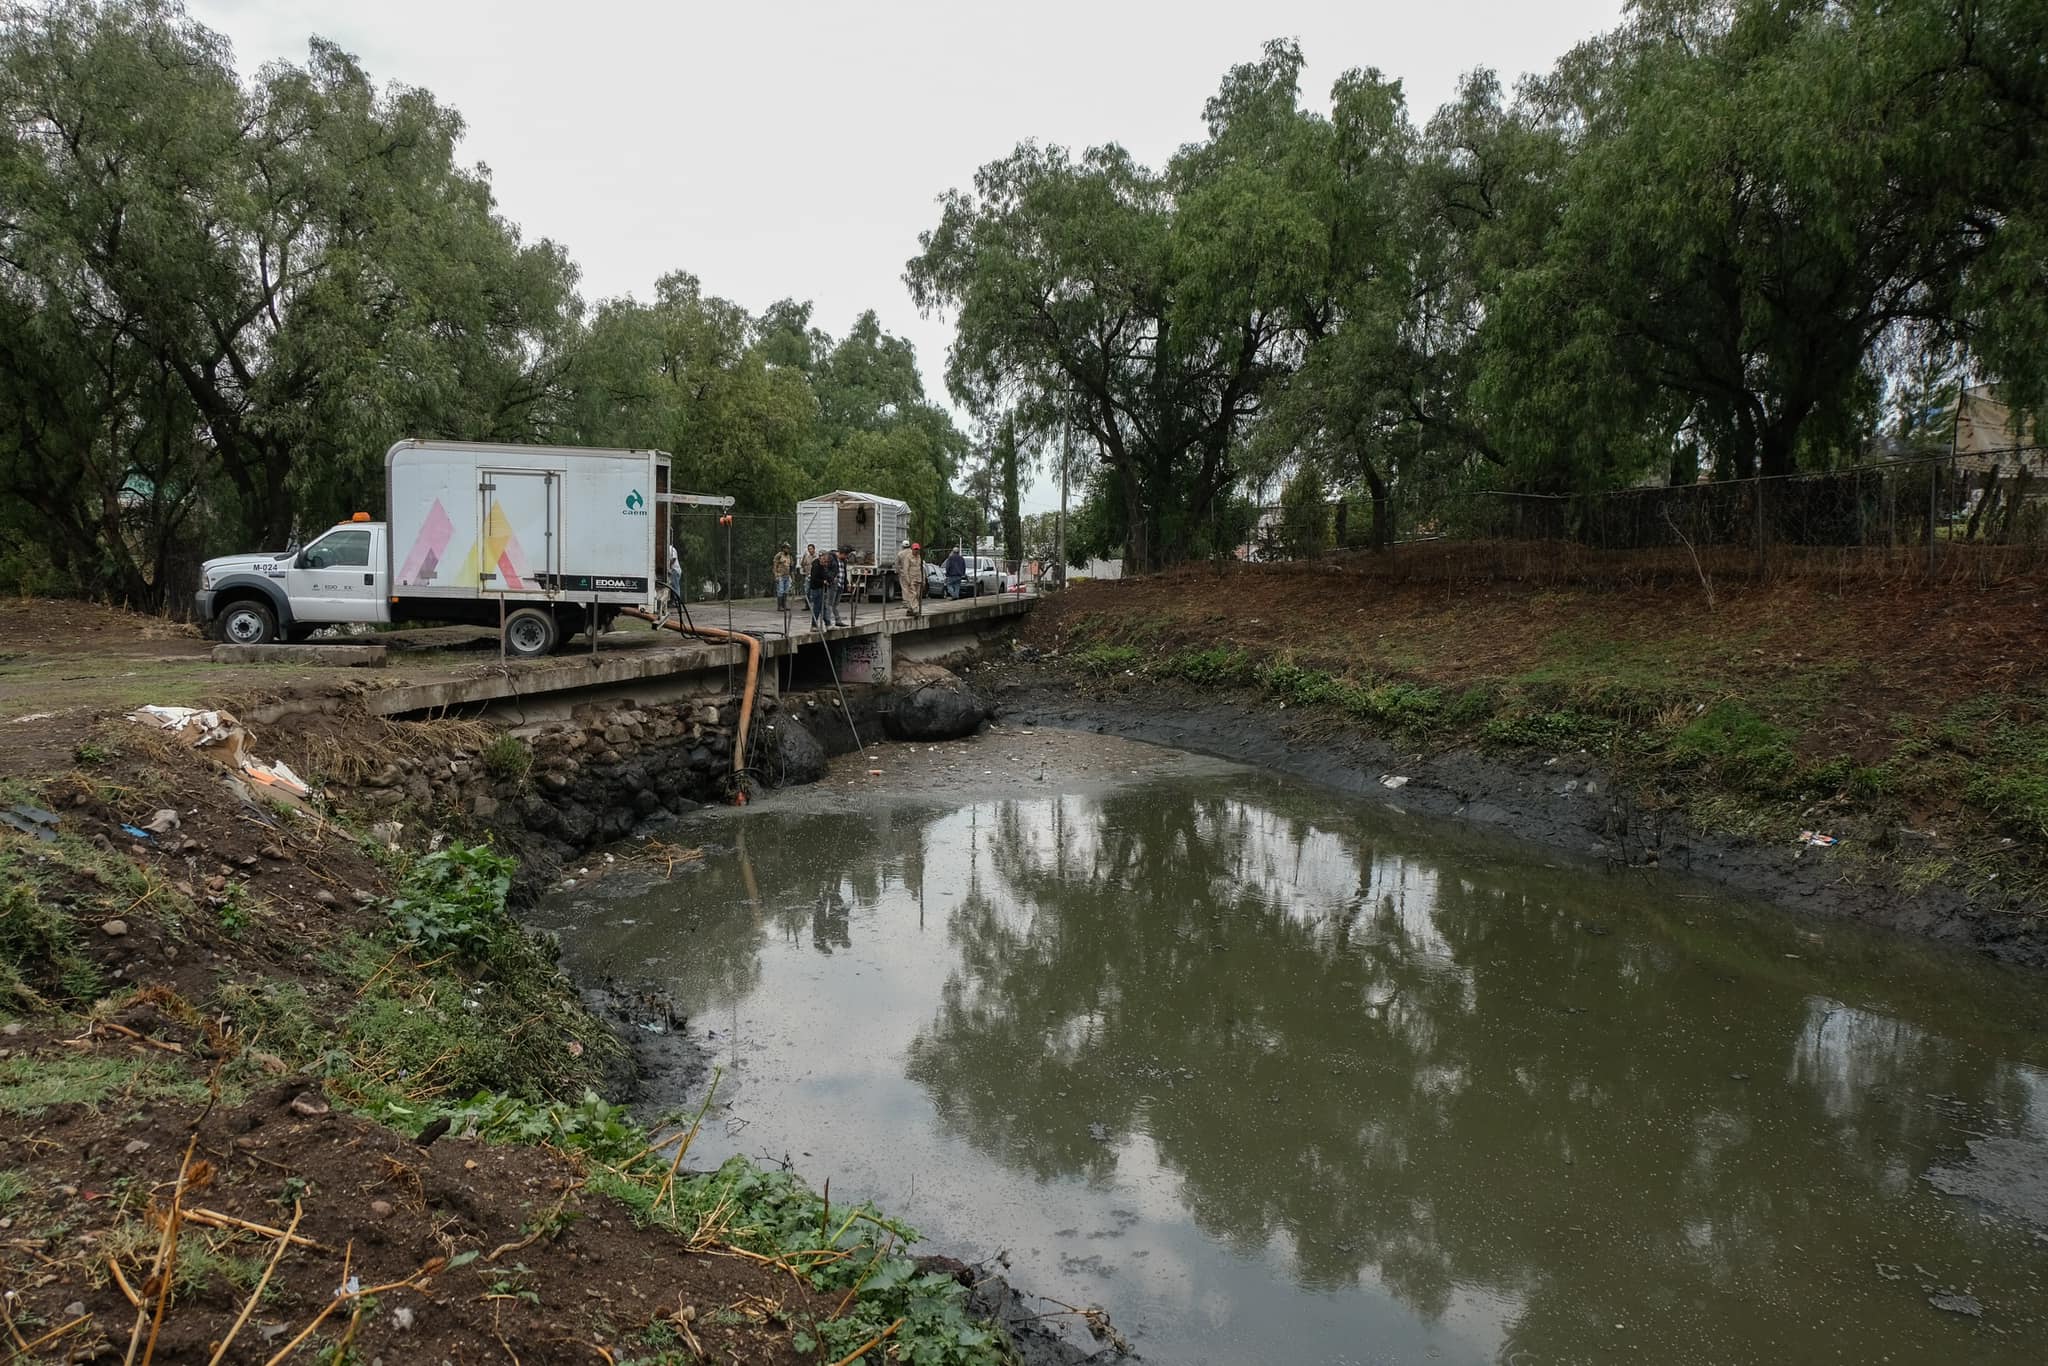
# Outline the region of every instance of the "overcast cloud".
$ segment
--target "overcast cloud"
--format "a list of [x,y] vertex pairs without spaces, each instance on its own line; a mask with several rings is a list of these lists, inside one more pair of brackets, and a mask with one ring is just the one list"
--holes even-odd
[[1080,146],[1116,141],[1153,166],[1202,133],[1201,107],[1228,66],[1254,58],[1269,37],[1298,38],[1308,61],[1303,90],[1319,105],[1342,70],[1370,64],[1402,79],[1418,123],[1452,94],[1461,71],[1488,65],[1512,80],[1618,20],[1621,0],[1438,0],[1434,3],[1131,3],[1042,0],[1038,3],[693,3],[659,0],[187,0],[193,16],[230,38],[245,73],[279,57],[303,62],[308,35],[320,33],[357,55],[375,79],[424,86],[466,118],[466,156],[489,166],[500,209],[528,235],[562,242],[581,266],[585,298],[650,294],[658,276],[680,268],[754,312],[785,296],[814,301],[814,322],[838,336],[864,308],[915,343],[929,393],[942,399],[948,322],[918,317],[899,278],[942,194],[1024,139]]

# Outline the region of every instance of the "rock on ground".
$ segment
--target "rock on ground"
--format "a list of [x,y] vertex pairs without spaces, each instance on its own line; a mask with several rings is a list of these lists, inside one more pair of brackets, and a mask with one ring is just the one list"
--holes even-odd
[[974,734],[991,713],[989,705],[963,681],[946,670],[920,670],[917,678],[902,680],[907,684],[883,720],[890,736],[901,740],[949,740]]
[[807,728],[785,713],[775,718],[766,729],[756,762],[762,767],[762,777],[778,787],[814,783],[825,775],[828,757],[822,744]]

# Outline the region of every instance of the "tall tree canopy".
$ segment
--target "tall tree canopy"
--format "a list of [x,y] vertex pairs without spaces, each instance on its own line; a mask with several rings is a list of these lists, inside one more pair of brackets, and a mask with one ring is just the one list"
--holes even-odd
[[462,119],[421,89],[376,85],[349,54],[315,37],[304,64],[278,63],[243,81],[224,42],[169,0],[54,0],[0,7],[0,535],[0,564],[20,575],[26,554],[64,587],[154,605],[188,584],[199,557],[223,550],[283,546],[295,533],[380,500],[383,451],[400,436],[653,445],[675,452],[682,482],[737,496],[742,512],[783,515],[830,477],[906,498],[936,525],[966,443],[946,412],[925,400],[909,346],[866,313],[840,342],[811,327],[809,306],[786,300],[756,318],[678,271],[657,282],[652,301],[606,300],[586,318],[569,255],[551,242],[528,243],[496,211],[486,172],[458,160]]
[[225,42],[165,3],[11,5],[0,20],[0,205],[0,368],[7,371],[0,480],[27,513],[47,523],[53,556],[85,584],[144,597],[173,540],[205,509],[248,544],[282,544],[299,514],[334,514],[374,482],[383,440],[416,429],[454,436],[520,437],[546,424],[576,306],[573,266],[553,244],[528,245],[495,213],[486,181],[454,160],[461,119],[419,89],[375,87],[351,57],[315,39],[306,65],[274,64],[246,85],[234,72]]
[[1138,568],[1214,548],[1203,528],[1236,488],[1283,481],[1371,500],[1375,543],[1386,542],[1390,496],[1437,500],[1482,483],[1541,492],[1593,491],[1711,466],[1728,475],[1777,475],[1858,459],[1895,390],[1919,396],[1967,376],[1996,378],[2025,405],[2048,401],[2047,280],[2048,7],[2026,0],[1637,0],[1621,24],[1510,93],[1480,70],[1418,130],[1397,84],[1369,67],[1345,73],[1319,108],[1302,103],[1300,49],[1282,41],[1227,74],[1205,110],[1207,134],[1154,173],[1111,143],[1080,154],[1028,143],[980,170],[971,193],[949,193],[906,274],[914,299],[957,320],[948,384],[969,407],[1080,425],[1101,455],[1088,525],[1120,536]]

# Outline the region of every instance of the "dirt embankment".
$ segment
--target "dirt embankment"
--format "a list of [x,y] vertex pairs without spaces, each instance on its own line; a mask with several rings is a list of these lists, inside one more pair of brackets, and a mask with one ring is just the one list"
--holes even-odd
[[[525,737],[454,722],[412,726],[364,716],[341,693],[266,679],[193,697],[254,717],[252,748],[349,800],[299,813],[249,800],[205,754],[118,715],[146,696],[107,695],[160,682],[117,666],[154,661],[155,639],[138,622],[107,654],[81,650],[89,700],[51,686],[36,718],[0,730],[0,1113],[0,1329],[9,1360],[207,1362],[227,1342],[221,1361],[833,1362],[873,1339],[994,1364],[1004,1351],[978,1327],[961,1268],[905,1258],[905,1233],[879,1212],[836,1207],[782,1173],[748,1168],[694,1174],[676,1146],[689,1121],[646,1130],[608,1102],[630,1070],[620,1033],[666,1011],[660,999],[619,998],[620,1020],[595,1019],[539,941],[506,908],[516,870],[484,837],[512,821],[556,851],[606,836],[613,803],[635,814],[708,795],[647,776],[709,774],[723,753],[708,707],[569,721]],[[119,615],[87,611],[95,635]],[[576,807],[608,810],[583,828]],[[649,845],[647,859],[687,854]]]
[[1848,596],[1800,584],[1719,591],[1711,607],[1696,586],[1621,593],[1405,585],[1284,566],[1220,574],[1202,569],[1123,584],[1083,585],[1042,605],[1022,630],[1017,657],[996,670],[1005,716],[1153,740],[1244,760],[1627,865],[1677,868],[1779,903],[1975,947],[2005,960],[2048,966],[2048,595],[2033,582],[1975,591],[1908,588]]

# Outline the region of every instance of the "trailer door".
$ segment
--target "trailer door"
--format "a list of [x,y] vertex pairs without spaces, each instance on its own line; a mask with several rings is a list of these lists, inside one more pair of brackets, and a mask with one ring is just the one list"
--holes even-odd
[[480,471],[480,524],[479,588],[487,592],[538,592],[555,582],[560,570],[560,529],[562,474],[555,470],[497,470]]

